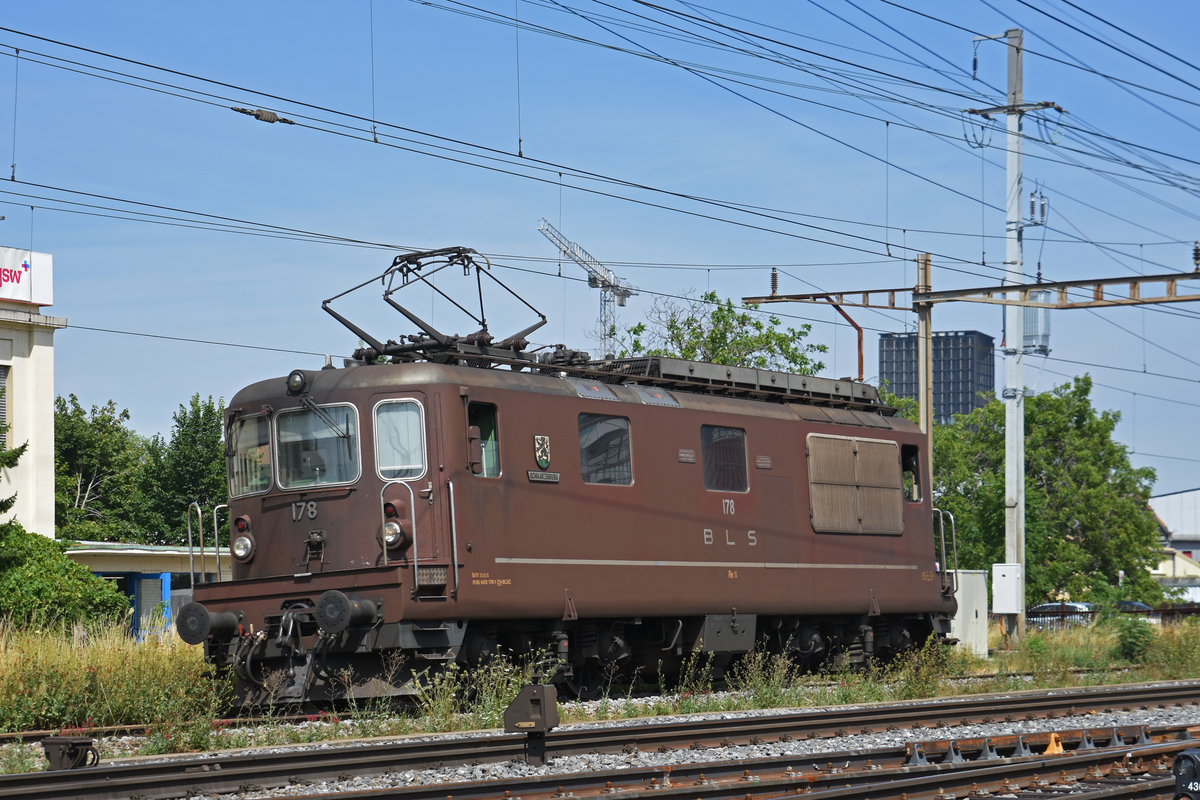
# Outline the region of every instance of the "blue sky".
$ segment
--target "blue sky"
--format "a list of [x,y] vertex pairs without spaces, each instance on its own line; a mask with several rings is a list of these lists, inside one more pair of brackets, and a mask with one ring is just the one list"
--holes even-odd
[[[1200,11],[1194,4],[1000,0],[922,3],[845,0],[787,3],[486,2],[210,3],[202,6],[140,2],[105,4],[50,1],[7,8],[0,35],[0,148],[16,179],[0,186],[0,244],[49,252],[55,256],[55,313],[71,321],[56,337],[56,390],[89,405],[115,400],[141,434],[169,433],[172,412],[194,393],[228,398],[245,383],[350,354],[356,338],[320,310],[321,301],[385,269],[398,247],[465,245],[489,254],[501,278],[551,318],[534,340],[591,350],[600,297],[536,230],[543,216],[638,289],[620,319],[636,323],[656,297],[715,290],[725,298],[768,293],[770,267],[780,267],[783,293],[912,286],[916,253],[932,252],[936,290],[997,284],[1003,274],[1004,137],[961,109],[1002,104],[1006,47],[972,38],[1025,30],[1025,99],[1058,102],[1068,113],[1028,117],[1024,192],[1043,192],[1051,205],[1047,226],[1026,229],[1025,274],[1065,280],[1190,270],[1200,223],[1194,142],[1200,121],[1200,70],[1188,64]],[[1196,337],[1200,304],[1054,313],[1050,359],[1027,358],[1026,384],[1040,391],[1089,372],[1097,407],[1121,413],[1118,438],[1159,475],[1156,494],[1200,487]],[[776,305],[787,324],[813,323],[812,339],[830,345],[825,376],[855,373],[855,335],[830,308]],[[934,328],[1002,334],[999,308],[954,303],[937,308]],[[412,332],[372,294],[342,306],[382,339]],[[852,311],[867,331],[865,375],[875,377],[878,332],[912,329],[911,313]],[[488,310],[493,333],[505,334],[525,325],[525,317],[499,305]],[[268,126],[228,107],[269,108],[300,124]],[[436,324],[460,328],[445,306],[420,298]],[[156,205],[157,225],[130,219],[131,202]],[[239,220],[239,234],[216,230],[198,213]],[[268,237],[262,224],[322,235]],[[386,246],[344,246],[325,236]]]

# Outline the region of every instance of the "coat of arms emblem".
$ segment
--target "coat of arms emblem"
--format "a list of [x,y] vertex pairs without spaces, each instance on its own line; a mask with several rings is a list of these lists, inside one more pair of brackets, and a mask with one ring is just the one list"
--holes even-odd
[[539,468],[544,470],[548,468],[550,464],[550,437],[547,435],[534,435],[534,451],[536,462]]

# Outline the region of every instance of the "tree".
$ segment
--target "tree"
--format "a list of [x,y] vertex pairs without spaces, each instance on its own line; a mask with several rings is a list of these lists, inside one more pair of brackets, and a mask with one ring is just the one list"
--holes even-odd
[[195,393],[187,406],[181,405],[173,416],[173,427],[169,441],[156,436],[148,444],[147,461],[156,480],[144,489],[151,494],[158,513],[166,522],[162,543],[186,543],[187,512],[191,503],[198,502],[207,514],[214,506],[228,502],[228,492],[225,474],[225,455],[223,435],[223,401],[214,401],[211,395],[204,401]]
[[[1090,403],[1091,379],[1086,376],[1029,399],[1026,404],[1026,600],[1030,605],[1068,595],[1073,599],[1105,602],[1120,596],[1160,603],[1164,593],[1147,571],[1158,559],[1157,525],[1146,505],[1155,476],[1153,470],[1130,465],[1127,448],[1111,438],[1120,414],[1111,411],[1097,412]],[[998,399],[934,431],[934,486],[938,506],[953,513],[958,523],[959,565],[979,570],[1004,559],[1004,404]],[[1118,588],[1122,571],[1125,583]]]
[[111,402],[85,410],[74,395],[56,398],[56,525],[61,539],[134,542],[152,544],[186,544],[187,506],[197,500],[208,514],[214,506],[228,500],[224,474],[223,403],[200,399],[198,394],[175,412],[169,441],[160,436],[144,439],[126,426],[130,415]]
[[128,410],[119,410],[112,401],[86,411],[73,393],[68,398],[58,397],[55,401],[55,513],[58,536],[66,539],[104,541],[150,542],[163,525],[144,488],[151,476],[146,473],[147,441],[125,426],[129,418]]
[[[118,618],[129,609],[128,599],[110,583],[94,575],[85,567],[65,556],[62,544],[39,534],[28,532],[15,519],[0,523],[0,616],[17,622],[34,621],[40,624],[75,621],[79,619]],[[27,442],[16,448],[0,447],[0,468],[14,468],[27,448]],[[16,500],[16,494],[0,499],[0,514],[11,510]]]
[[[19,460],[28,448],[28,441],[15,448],[7,448],[7,435],[0,442],[0,470],[5,470],[13,468],[18,464]],[[0,514],[4,514],[10,511],[16,503],[17,494],[4,498],[0,498]],[[4,424],[0,429],[6,435],[10,427]],[[4,397],[4,391],[0,389],[0,398]]]
[[810,325],[780,330],[781,320],[773,315],[765,319],[749,312],[758,307],[753,305],[740,309],[729,299],[721,301],[715,291],[703,293],[699,299],[689,298],[685,304],[669,299],[658,298],[651,306],[646,321],[630,327],[620,339],[622,349],[621,356],[665,356],[718,364],[812,374],[824,368],[824,364],[813,357],[828,350],[824,344],[803,343],[812,330]]

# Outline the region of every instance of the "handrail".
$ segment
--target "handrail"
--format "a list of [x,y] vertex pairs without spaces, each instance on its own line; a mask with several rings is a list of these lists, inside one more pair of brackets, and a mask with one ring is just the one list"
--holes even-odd
[[454,578],[454,595],[456,596],[459,589],[459,568],[457,544],[457,536],[455,506],[454,487],[452,480],[447,480],[450,516],[450,525]]
[[214,506],[212,513],[213,517],[214,544],[216,563],[216,579],[219,583],[222,579],[221,566],[221,549],[219,541],[219,535],[218,512],[221,509],[229,509],[227,502]]
[[[958,569],[957,556],[956,522],[953,513],[936,508],[931,510],[937,515],[938,525],[938,534],[934,545],[941,544],[939,549],[942,579],[942,593],[956,594],[958,589],[957,574]],[[952,554],[947,551],[945,532],[945,520],[946,516],[950,517]],[[953,558],[953,569],[950,568],[950,558]]]
[[387,544],[384,534],[384,527],[386,520],[384,513],[384,495],[389,487],[393,485],[400,485],[405,487],[410,495],[410,502],[409,506],[413,544],[414,586],[414,591],[418,580],[416,571],[417,539],[417,529],[415,517],[415,495],[410,484],[401,479],[393,479],[384,484],[380,492],[380,539],[382,547],[384,562],[384,566],[388,566]]
[[200,536],[201,576],[202,578],[205,567],[204,547],[203,538],[203,512],[198,502],[192,502],[188,507],[187,522],[189,553],[189,580],[194,587],[196,580],[194,550],[192,528],[191,522],[192,516],[192,509],[195,508],[197,517]]

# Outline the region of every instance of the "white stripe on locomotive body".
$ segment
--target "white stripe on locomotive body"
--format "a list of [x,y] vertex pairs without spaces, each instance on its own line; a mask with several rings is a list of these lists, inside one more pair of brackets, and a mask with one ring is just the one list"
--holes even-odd
[[677,567],[754,568],[783,569],[890,570],[915,571],[920,569],[920,565],[910,564],[849,564],[827,563],[765,562],[674,561],[664,560],[574,559],[550,558],[527,558],[497,557],[493,560],[498,564],[543,565],[568,566]]

